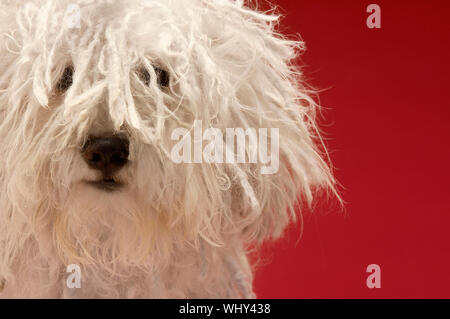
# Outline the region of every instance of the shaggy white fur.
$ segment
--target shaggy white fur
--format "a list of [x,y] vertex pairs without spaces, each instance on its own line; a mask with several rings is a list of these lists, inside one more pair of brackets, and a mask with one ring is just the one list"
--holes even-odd
[[[3,1],[0,8],[0,272],[2,297],[253,297],[251,268],[246,255],[249,244],[279,237],[287,224],[296,218],[294,210],[297,201],[310,203],[317,188],[334,191],[334,180],[317,147],[321,142],[315,123],[316,104],[311,93],[302,83],[302,73],[292,62],[303,49],[303,42],[289,40],[275,31],[280,16],[251,9],[240,0],[111,0]],[[170,138],[174,128],[192,129],[194,120],[201,120],[204,127],[227,128],[279,128],[280,167],[276,174],[262,175],[259,163],[174,163],[169,156],[175,142]],[[115,177],[126,186],[118,192],[106,192],[90,187],[85,181],[99,179],[99,172],[90,168],[81,157],[81,149],[90,135],[100,136],[113,133],[121,134],[130,140],[129,162]],[[73,290],[66,286],[68,264],[79,264],[82,271],[82,288]],[[55,88],[67,66],[74,70],[72,84],[64,93]],[[70,26],[67,7],[75,3],[80,10],[80,28]],[[170,77],[168,87],[158,86],[156,68],[164,69]],[[151,75],[147,86],[139,75],[143,67]]]

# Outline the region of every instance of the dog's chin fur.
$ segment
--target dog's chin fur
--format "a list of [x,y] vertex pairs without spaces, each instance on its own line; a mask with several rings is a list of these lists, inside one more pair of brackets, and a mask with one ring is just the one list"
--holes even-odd
[[[286,224],[296,219],[297,200],[309,204],[318,189],[334,190],[334,179],[317,146],[321,142],[315,122],[316,105],[309,90],[303,85],[301,71],[292,63],[304,47],[301,41],[288,40],[274,30],[279,17],[261,13],[244,6],[241,1],[223,0],[34,1],[0,1],[0,215],[0,297],[211,297],[216,298],[253,297],[251,268],[247,259],[248,246],[281,236]],[[261,175],[261,163],[245,164],[227,163],[177,164],[170,160],[171,132],[178,127],[192,129],[194,120],[201,120],[204,127],[231,128],[280,128],[279,169],[275,174]],[[115,177],[122,186],[108,191],[96,188],[92,183],[101,177],[84,162],[80,150],[90,135],[101,136],[108,133],[121,134],[130,139],[129,162]],[[66,266],[77,263],[81,269],[81,289],[68,289]],[[67,65],[74,68],[73,84],[65,93],[54,89]],[[80,28],[69,28],[66,7],[74,3],[80,7]],[[165,69],[171,77],[168,88],[158,86],[152,64]],[[135,72],[140,67],[148,68],[151,76],[149,86],[144,85]]]

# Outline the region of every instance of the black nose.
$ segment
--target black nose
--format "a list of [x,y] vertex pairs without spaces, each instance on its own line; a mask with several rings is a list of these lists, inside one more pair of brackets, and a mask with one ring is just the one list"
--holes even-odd
[[112,137],[93,137],[88,139],[82,150],[83,157],[88,165],[92,168],[99,170],[103,173],[105,178],[110,178],[113,174],[119,170],[128,162],[129,150],[129,142],[126,138]]

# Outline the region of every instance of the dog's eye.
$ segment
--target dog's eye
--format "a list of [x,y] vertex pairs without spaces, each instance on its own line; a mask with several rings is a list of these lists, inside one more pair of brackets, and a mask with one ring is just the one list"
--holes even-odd
[[[157,79],[157,83],[162,87],[167,87],[169,84],[169,76],[167,72],[162,69],[158,67],[154,67],[154,69]],[[144,84],[148,86],[150,84],[151,76],[149,72],[146,68],[140,68],[137,73],[140,79]]]
[[150,74],[146,68],[140,68],[137,72],[137,74],[141,81],[147,86],[150,84]]
[[72,84],[73,80],[73,75],[74,71],[73,67],[66,67],[56,87],[59,91],[63,92],[67,90]]
[[157,76],[157,81],[159,85],[163,87],[167,87],[169,84],[169,76],[167,72],[161,68],[155,67],[154,69]]

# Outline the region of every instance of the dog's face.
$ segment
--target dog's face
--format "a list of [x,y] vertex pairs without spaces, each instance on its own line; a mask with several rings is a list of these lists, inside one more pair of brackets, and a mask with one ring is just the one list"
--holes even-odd
[[[110,267],[113,262],[137,265],[154,265],[156,260],[166,260],[181,247],[194,247],[201,240],[213,246],[226,245],[228,237],[238,238],[244,242],[278,236],[292,216],[294,203],[297,198],[311,201],[313,188],[325,185],[332,186],[332,178],[315,145],[316,133],[314,115],[316,106],[301,82],[301,74],[292,63],[303,43],[284,39],[273,30],[278,17],[261,14],[244,7],[240,2],[227,0],[41,1],[35,0],[19,5],[4,0],[1,8],[0,117],[0,238],[3,256],[2,267],[6,267],[25,241],[37,238],[42,251],[51,250],[66,263],[93,263]],[[209,146],[225,145],[227,128],[255,129],[278,154],[276,168],[267,174],[263,168],[271,165],[260,161],[207,161],[194,155],[199,137],[203,140],[201,156],[209,140],[203,131],[214,127],[225,133]],[[182,136],[191,136],[192,154],[183,154],[185,161],[173,159]],[[248,159],[255,144],[248,136],[243,152]],[[239,153],[238,145],[236,149],[223,148],[224,152]],[[202,125],[202,132],[194,138],[198,123]]]

